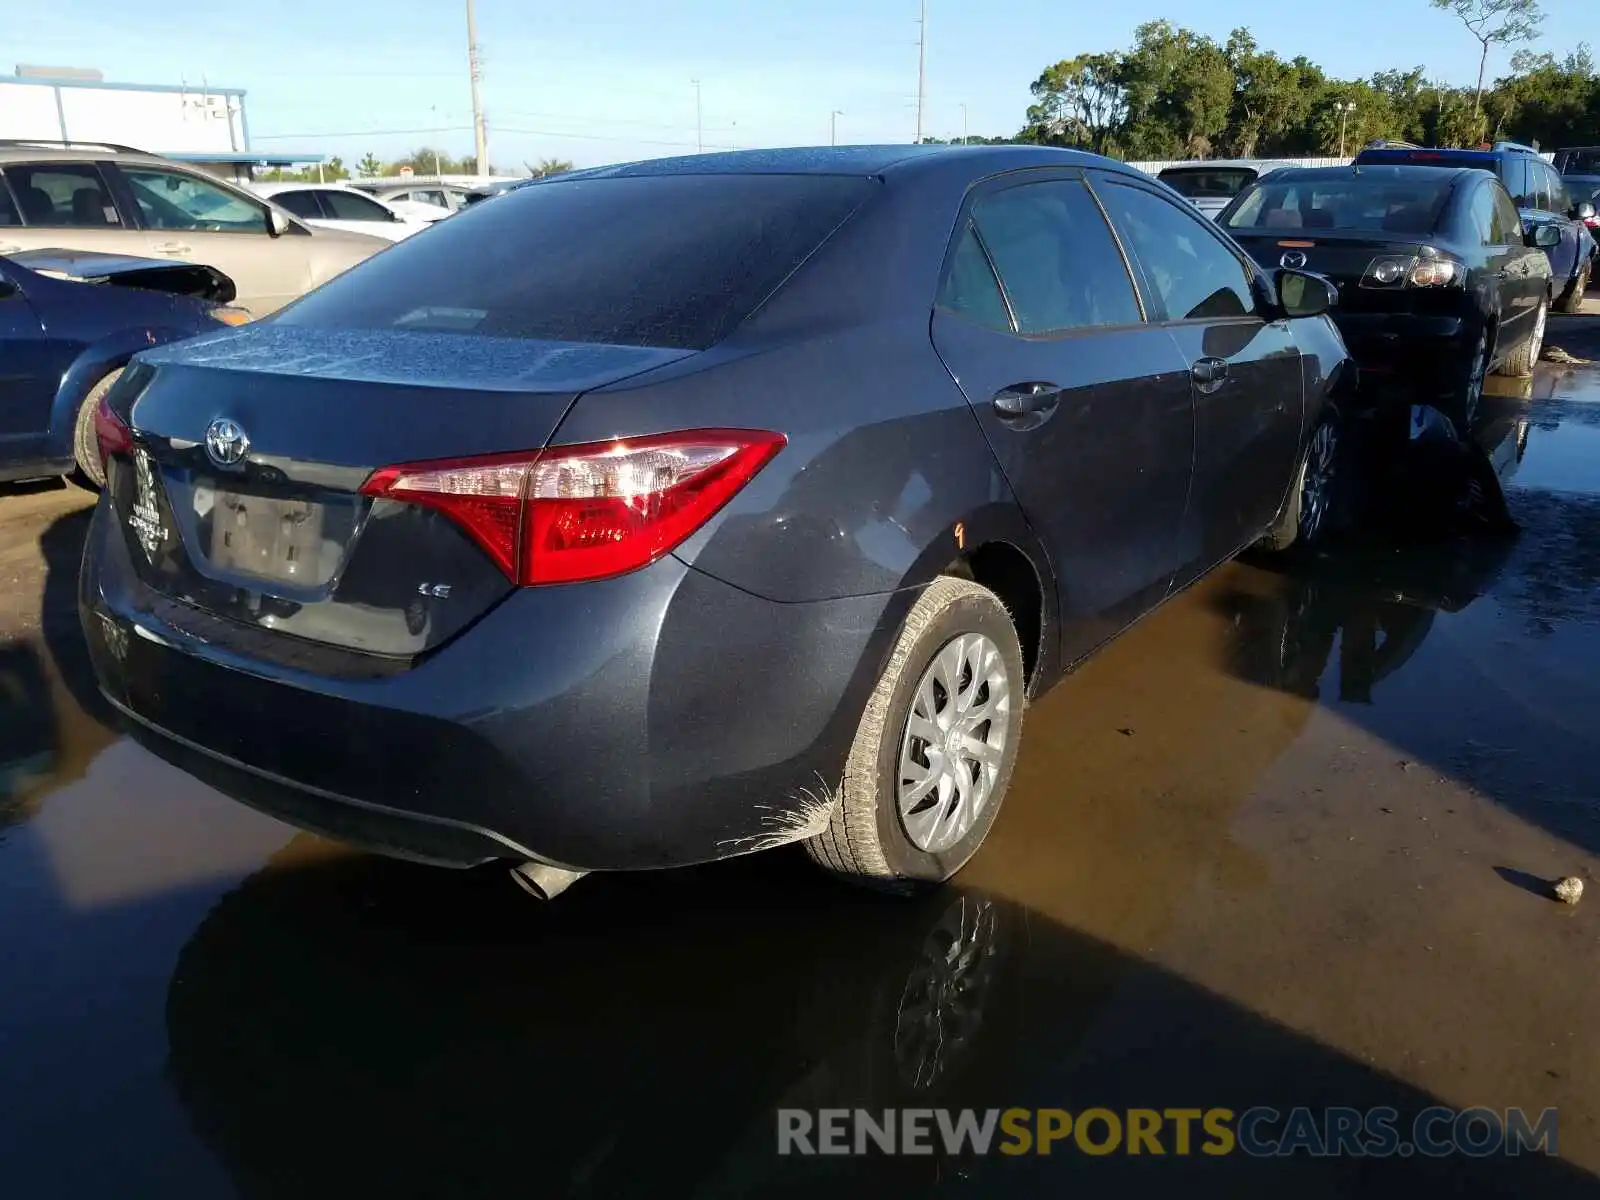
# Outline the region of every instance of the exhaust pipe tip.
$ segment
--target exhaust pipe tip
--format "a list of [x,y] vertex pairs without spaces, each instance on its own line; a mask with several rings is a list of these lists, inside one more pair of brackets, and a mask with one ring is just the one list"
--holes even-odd
[[541,863],[529,861],[512,868],[510,873],[514,881],[526,892],[538,899],[548,901],[556,898],[575,882],[585,876],[589,872],[569,870]]

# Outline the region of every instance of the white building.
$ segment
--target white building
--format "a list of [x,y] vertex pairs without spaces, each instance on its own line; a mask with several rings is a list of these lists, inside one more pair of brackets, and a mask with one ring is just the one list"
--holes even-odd
[[323,155],[251,151],[244,90],[209,86],[135,84],[106,82],[99,71],[19,65],[14,75],[0,75],[0,139],[100,143],[132,147],[200,165],[231,178],[248,178],[251,167],[306,164],[321,162]]

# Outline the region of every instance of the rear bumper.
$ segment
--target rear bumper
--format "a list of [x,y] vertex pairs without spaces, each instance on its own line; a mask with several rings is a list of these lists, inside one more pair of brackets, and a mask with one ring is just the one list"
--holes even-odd
[[640,572],[600,583],[517,591],[460,636],[409,670],[370,678],[332,678],[261,661],[185,633],[170,620],[172,605],[139,581],[104,500],[91,525],[80,584],[80,611],[98,681],[111,702],[140,725],[144,744],[231,796],[300,826],[403,857],[464,866],[495,859],[536,859],[575,869],[624,869],[688,864],[761,848],[803,831],[801,789],[837,783],[854,729],[912,593],[779,605],[723,584],[669,556]]
[[1335,312],[1335,321],[1355,362],[1362,372],[1363,383],[1381,385],[1386,379],[1410,387],[1447,391],[1455,386],[1466,364],[1476,332],[1463,317],[1404,314]]

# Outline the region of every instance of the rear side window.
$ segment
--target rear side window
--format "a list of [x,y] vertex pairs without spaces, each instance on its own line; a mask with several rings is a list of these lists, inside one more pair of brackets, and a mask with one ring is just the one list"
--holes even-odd
[[1561,151],[1557,156],[1557,164],[1562,173],[1568,175],[1600,175],[1600,150],[1593,149]]
[[1186,197],[1192,199],[1231,199],[1256,178],[1257,171],[1245,168],[1199,169],[1195,168],[1171,168],[1161,172],[1158,178]]
[[1526,160],[1518,156],[1512,155],[1502,160],[1497,172],[1502,183],[1518,207],[1535,207],[1534,189],[1530,185],[1529,165]]
[[1145,190],[1111,182],[1100,191],[1116,228],[1160,300],[1168,320],[1217,319],[1253,314],[1255,305],[1249,274],[1240,260],[1214,232],[1205,219]]
[[25,224],[30,226],[68,228],[100,228],[121,226],[121,221],[113,200],[97,167],[91,164],[50,163],[46,164],[15,164],[7,166],[7,175]]
[[328,328],[411,329],[505,337],[700,349],[719,341],[758,307],[879,185],[866,176],[754,175],[674,175],[571,180],[523,187],[440,224],[424,238],[407,239],[330,282],[276,316],[279,323]]
[[941,290],[939,301],[940,306],[984,326],[1007,332],[1013,332],[1011,319],[987,255],[969,221],[956,245]]
[[1498,235],[1500,233],[1495,204],[1495,188],[1486,183],[1478,187],[1472,194],[1467,210],[1473,232],[1479,245],[1492,246],[1504,244]]
[[1491,185],[1487,190],[1493,198],[1495,213],[1492,231],[1493,245],[1517,245],[1523,242],[1523,233],[1520,215],[1505,190],[1501,187]]
[[1082,181],[1062,180],[1023,185],[983,197],[973,208],[974,221],[993,260],[1021,332],[1037,334],[1084,328],[1140,323],[1142,317],[1126,266],[1098,207]]

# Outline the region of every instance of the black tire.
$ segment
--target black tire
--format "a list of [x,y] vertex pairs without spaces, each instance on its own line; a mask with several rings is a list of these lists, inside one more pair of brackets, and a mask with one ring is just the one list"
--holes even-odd
[[1558,311],[1567,314],[1578,314],[1581,310],[1591,277],[1592,263],[1585,263],[1579,274],[1569,285],[1557,302],[1556,307]]
[[1534,330],[1494,369],[1496,375],[1518,378],[1526,378],[1532,375],[1542,350],[1549,308],[1548,302],[1542,300],[1535,316]]
[[1490,329],[1486,326],[1481,329],[1471,356],[1463,366],[1459,378],[1454,385],[1449,414],[1463,438],[1470,436],[1471,427],[1476,421],[1481,404],[1485,383],[1492,360],[1492,341]]
[[100,457],[95,427],[95,414],[101,401],[123,372],[120,367],[113,370],[96,382],[81,403],[75,418],[74,433],[74,457],[77,470],[69,477],[74,482],[90,490],[97,491],[104,487],[106,480],[104,465]]
[[[1025,678],[1019,641],[1009,613],[994,593],[969,580],[942,575],[924,591],[904,621],[894,649],[861,718],[827,828],[805,843],[808,854],[818,865],[849,882],[902,891],[946,881],[968,862],[985,838],[1004,799],[1015,764],[1025,702]],[[940,651],[964,634],[983,634],[998,650],[1009,693],[1009,725],[990,793],[967,832],[951,845],[932,853],[921,848],[910,837],[898,809],[899,759],[918,685]]]
[[[1313,550],[1324,541],[1342,513],[1342,498],[1346,483],[1348,455],[1343,450],[1343,427],[1336,412],[1328,411],[1312,433],[1282,510],[1274,524],[1257,543],[1257,548],[1270,553],[1284,553],[1293,548]],[[1323,489],[1320,498],[1315,495],[1316,489]]]

